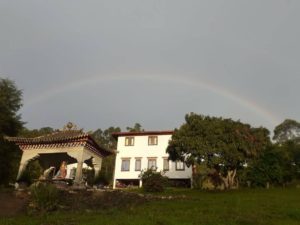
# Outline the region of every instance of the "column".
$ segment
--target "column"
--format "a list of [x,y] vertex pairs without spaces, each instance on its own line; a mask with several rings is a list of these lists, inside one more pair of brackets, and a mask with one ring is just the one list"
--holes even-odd
[[20,163],[18,172],[16,180],[18,183],[18,181],[20,178],[22,174],[25,170],[28,164],[28,161],[23,161],[25,162],[20,161],[22,162]]
[[95,178],[98,176],[101,170],[102,160],[101,158],[95,158],[94,156],[93,161],[93,166],[95,173]]
[[29,151],[24,151],[22,154],[22,156],[19,167],[18,173],[16,179],[16,181],[18,181],[22,174],[25,170],[29,162],[30,161],[35,159],[39,157],[40,156],[36,153]]
[[82,180],[82,175],[83,161],[81,160],[79,160],[77,164],[76,174],[75,179],[75,183],[80,184]]

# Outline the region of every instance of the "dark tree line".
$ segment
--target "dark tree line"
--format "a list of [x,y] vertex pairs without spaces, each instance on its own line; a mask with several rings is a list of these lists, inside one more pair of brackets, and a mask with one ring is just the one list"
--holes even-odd
[[16,146],[4,140],[4,136],[17,136],[22,128],[24,124],[21,120],[21,117],[18,112],[22,105],[22,92],[16,88],[15,83],[7,79],[0,79],[0,178],[0,184],[7,184],[13,181],[13,177],[15,177],[17,168],[16,166],[19,161],[21,153]]

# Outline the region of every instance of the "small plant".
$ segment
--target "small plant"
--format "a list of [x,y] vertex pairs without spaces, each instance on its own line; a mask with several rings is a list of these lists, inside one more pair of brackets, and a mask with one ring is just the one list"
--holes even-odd
[[37,182],[32,185],[30,189],[32,198],[33,208],[37,210],[42,212],[46,212],[51,211],[56,209],[58,205],[58,191],[56,187],[54,185],[50,184]]
[[163,176],[164,175],[160,172],[157,172],[151,169],[149,169],[147,170],[142,172],[140,176],[141,180],[142,180],[143,188],[146,192],[160,192],[164,191],[165,187],[166,186],[168,181],[167,177]]

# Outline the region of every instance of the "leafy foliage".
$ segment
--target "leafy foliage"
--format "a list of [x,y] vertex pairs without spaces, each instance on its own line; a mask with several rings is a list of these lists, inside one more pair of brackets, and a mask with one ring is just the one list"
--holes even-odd
[[181,160],[190,165],[206,164],[207,168],[215,169],[222,178],[226,187],[229,188],[234,185],[235,181],[236,171],[242,168],[247,161],[258,156],[266,146],[270,145],[269,132],[266,128],[252,128],[250,125],[228,119],[205,116],[192,113],[185,116],[186,123],[182,125],[179,129],[176,129],[174,133],[167,149],[171,160]]
[[283,143],[289,140],[297,140],[299,143],[300,135],[300,123],[294,120],[288,119],[286,119],[286,120],[274,128],[274,135],[273,140],[274,140],[278,143]]
[[23,128],[20,133],[20,136],[24,137],[31,138],[42,136],[53,133],[55,130],[53,128],[49,127],[43,127],[39,129],[35,129],[31,130],[27,128]]
[[10,80],[0,78],[0,178],[1,176],[0,184],[6,184],[14,179],[16,175],[17,171],[16,165],[18,165],[19,160],[20,156],[20,152],[16,146],[4,140],[4,136],[17,136],[17,135],[23,126],[23,122],[21,121],[21,117],[18,112],[22,105],[22,91],[18,90],[14,82]]
[[133,127],[126,127],[126,130],[130,132],[140,132],[145,130],[143,128],[142,130],[142,125],[138,123],[135,123]]
[[[115,150],[117,147],[117,141],[112,135],[112,133],[119,132],[122,130],[118,127],[109,127],[109,128],[103,131],[101,129],[97,129],[92,135],[94,139],[99,145],[109,149],[111,149]],[[100,172],[95,181],[96,184],[100,183],[106,185],[112,183],[113,175],[115,160],[115,155],[112,155],[107,157],[103,158],[102,163],[102,167]]]
[[98,129],[94,132],[93,131],[92,136],[94,139],[99,145],[109,149],[116,149],[117,147],[117,141],[113,136],[112,138],[112,133],[119,132],[122,130],[118,127],[110,127],[104,130]]
[[29,162],[29,163],[19,179],[18,178],[18,182],[23,182],[27,184],[28,185],[30,185],[35,182],[34,181],[40,177],[43,171],[43,169],[39,163],[39,161],[37,160],[36,160]]
[[142,181],[143,187],[143,189],[147,192],[160,192],[164,191],[165,186],[166,186],[168,181],[167,177],[163,176],[161,172],[157,172],[151,169],[149,169],[145,171],[140,175]]
[[110,173],[106,173],[106,172],[101,170],[99,174],[94,178],[94,182],[93,183],[98,185],[98,184],[106,186],[110,184],[111,184],[112,180],[112,177]]
[[250,181],[252,186],[255,186],[266,187],[268,182],[269,183],[275,185],[282,184],[284,179],[284,168],[282,164],[284,163],[283,158],[281,152],[276,149],[272,148],[270,148],[264,152],[258,160],[254,162],[254,163],[250,168],[247,175],[247,179]]

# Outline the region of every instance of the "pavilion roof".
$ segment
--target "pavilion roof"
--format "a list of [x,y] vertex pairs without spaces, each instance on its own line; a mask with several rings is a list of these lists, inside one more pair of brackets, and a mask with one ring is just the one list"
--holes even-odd
[[85,146],[91,150],[102,155],[103,156],[107,156],[113,154],[113,151],[98,145],[89,133],[85,133],[81,130],[63,130],[61,131],[56,131],[50,134],[42,136],[32,138],[20,137],[5,137],[5,139],[16,144],[23,150],[34,148],[62,147]]

